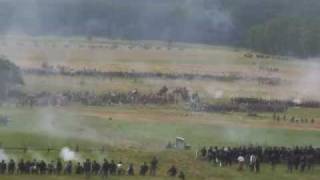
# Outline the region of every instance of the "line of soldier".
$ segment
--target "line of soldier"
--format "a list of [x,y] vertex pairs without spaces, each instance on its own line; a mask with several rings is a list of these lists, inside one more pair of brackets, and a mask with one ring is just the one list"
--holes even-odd
[[56,66],[48,65],[47,63],[43,63],[41,68],[35,68],[23,69],[24,73],[39,75],[55,75],[72,76],[70,77],[76,76],[99,77],[106,78],[110,78],[111,81],[114,78],[130,78],[134,79],[139,78],[149,78],[170,79],[175,80],[179,79],[186,80],[198,80],[196,79],[205,80],[227,81],[248,80],[254,80],[260,83],[265,84],[273,84],[275,85],[282,81],[280,78],[270,77],[259,77],[255,78],[251,77],[246,77],[240,74],[234,73],[205,74],[178,73],[151,72],[137,72],[133,71],[129,72],[121,71],[102,71],[95,69],[91,69],[85,68],[78,70],[74,69],[70,67],[60,65]]
[[212,146],[208,148],[204,147],[200,149],[197,153],[197,158],[208,161],[208,162],[220,167],[225,166],[230,167],[234,164],[238,164],[238,170],[243,170],[246,164],[251,171],[260,172],[260,164],[263,163],[271,165],[272,170],[275,170],[277,165],[281,164],[285,164],[287,167],[287,171],[291,173],[295,170],[303,172],[307,170],[309,171],[313,170],[315,166],[320,164],[320,148],[314,148],[311,146],[289,148],[285,147],[270,147],[254,146],[250,146],[228,147],[212,147]]
[[[105,178],[109,176],[116,176],[125,175],[132,176],[136,175],[135,169],[132,163],[128,164],[127,170],[125,170],[124,165],[120,160],[117,164],[114,160],[109,161],[105,158],[102,163],[98,163],[97,161],[93,160],[87,159],[82,163],[78,162],[74,165],[72,161],[68,161],[65,163],[58,158],[56,162],[54,161],[47,163],[43,160],[39,161],[35,160],[31,161],[25,161],[22,159],[17,163],[12,159],[6,163],[3,159],[0,163],[0,175],[64,175],[84,175],[88,178],[91,176],[101,176]],[[156,176],[157,174],[159,160],[155,157],[153,157],[149,165],[145,162],[140,166],[139,173],[140,176],[145,176],[149,174],[151,176]],[[173,165],[167,170],[167,175],[173,177],[178,177],[182,180],[185,180],[185,175],[183,171],[179,172],[175,165]]]
[[171,91],[164,85],[158,92],[152,93],[142,93],[135,89],[126,93],[118,92],[107,92],[102,94],[98,94],[91,92],[76,92],[66,91],[61,93],[57,93],[43,92],[31,95],[19,95],[16,97],[19,101],[18,104],[24,106],[64,106],[70,103],[75,102],[79,102],[85,105],[91,105],[100,106],[116,104],[139,104],[143,105],[148,104],[172,104],[176,103],[180,101],[185,101],[189,100],[189,93],[188,89],[184,87],[180,87],[176,88]]
[[274,113],[273,116],[273,120],[278,122],[282,121],[286,121],[284,122],[288,121],[292,123],[309,123],[313,124],[315,123],[315,119],[313,118],[310,119],[306,118],[297,118],[294,116],[293,116],[290,118],[288,118],[286,114],[283,114],[282,116],[278,114]]

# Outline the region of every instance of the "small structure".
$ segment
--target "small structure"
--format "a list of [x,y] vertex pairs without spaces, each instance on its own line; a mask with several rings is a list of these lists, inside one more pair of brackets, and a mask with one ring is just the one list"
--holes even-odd
[[175,144],[174,144],[170,142],[168,144],[166,147],[167,149],[171,149],[173,148],[179,150],[186,150],[191,149],[191,146],[184,141],[186,140],[182,137],[176,137],[176,141]]
[[180,149],[181,150],[185,148],[185,139],[182,137],[176,137],[176,144],[175,145],[176,149]]

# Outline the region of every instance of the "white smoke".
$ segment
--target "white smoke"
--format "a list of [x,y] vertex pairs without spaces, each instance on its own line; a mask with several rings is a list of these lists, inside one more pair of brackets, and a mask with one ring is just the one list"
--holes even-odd
[[8,161],[9,157],[8,156],[3,149],[0,149],[0,161],[5,160],[3,161]]
[[79,160],[81,159],[79,154],[78,154],[70,149],[71,148],[65,147],[63,148],[62,148],[59,155],[60,155],[60,159],[61,157],[64,161],[68,161]]

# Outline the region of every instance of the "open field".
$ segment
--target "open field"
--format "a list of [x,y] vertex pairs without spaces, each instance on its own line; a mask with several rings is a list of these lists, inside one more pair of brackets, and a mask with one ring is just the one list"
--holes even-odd
[[[320,124],[306,125],[273,122],[271,114],[264,114],[257,118],[250,118],[243,114],[217,114],[197,113],[186,116],[186,112],[178,108],[170,107],[157,108],[153,107],[113,107],[105,108],[76,106],[66,108],[39,108],[35,109],[25,108],[1,108],[0,113],[6,112],[13,119],[9,126],[0,128],[1,143],[6,147],[27,146],[31,148],[62,147],[66,146],[73,147],[79,145],[82,158],[90,157],[100,159],[107,158],[140,164],[144,161],[149,161],[153,154],[159,156],[161,160],[161,176],[154,179],[165,179],[164,175],[167,166],[174,163],[186,171],[191,179],[252,179],[256,178],[263,179],[270,178],[271,174],[276,178],[287,179],[316,179],[318,173],[308,173],[300,176],[286,174],[283,168],[277,170],[277,173],[270,173],[270,166],[262,167],[263,175],[255,175],[247,172],[242,174],[236,171],[236,167],[230,169],[213,167],[206,163],[194,159],[194,151],[204,145],[235,145],[246,144],[283,145],[291,146],[312,144],[316,146],[320,146],[319,142],[320,132],[317,128]],[[18,159],[22,157],[28,158],[55,159],[59,152],[31,151],[25,154],[20,151],[13,152],[7,151],[12,158]],[[164,148],[167,142],[174,140],[175,136],[183,136],[194,148],[189,151],[169,151]],[[289,115],[320,118],[319,110],[297,109],[290,109]],[[95,151],[81,152],[81,148],[91,147],[99,150],[102,146],[106,146],[106,152]],[[55,179],[71,179],[64,177],[52,178]],[[11,177],[7,179],[16,179]]]
[[[3,37],[0,43],[0,54],[4,55],[21,67],[40,67],[42,63],[47,62],[51,65],[62,65],[77,69],[89,68],[103,71],[144,72],[207,74],[215,75],[236,74],[245,77],[260,77],[277,78],[281,79],[281,83],[276,86],[265,84],[260,84],[256,81],[237,81],[236,83],[220,81],[198,80],[191,81],[183,80],[137,79],[117,79],[111,83],[108,79],[102,79],[79,77],[74,78],[64,77],[37,77],[30,75],[25,75],[26,85],[24,88],[28,91],[34,91],[49,90],[56,91],[68,89],[84,90],[101,92],[108,90],[115,90],[126,91],[131,90],[137,87],[141,87],[141,91],[147,91],[158,90],[160,86],[167,85],[172,87],[181,86],[186,86],[192,91],[197,91],[204,97],[214,98],[222,94],[225,98],[241,96],[248,96],[275,99],[315,99],[320,100],[320,96],[318,92],[320,85],[319,79],[314,77],[320,77],[319,69],[320,64],[312,59],[308,61],[303,61],[291,58],[281,57],[270,57],[269,59],[251,58],[244,57],[246,50],[212,46],[184,44],[174,44],[172,49],[168,50],[167,44],[162,42],[144,41],[115,41],[100,39],[89,41],[85,39],[77,38],[72,38],[66,39],[50,37],[42,38]],[[270,68],[277,68],[277,71],[270,71]],[[82,81],[87,85],[80,85]],[[146,46],[154,48],[143,48]],[[131,46],[136,48],[129,49]],[[157,47],[161,47],[160,51]],[[111,48],[115,46],[118,48]]]
[[[268,165],[262,165],[262,173],[258,175],[248,171],[238,172],[235,165],[231,168],[219,168],[195,159],[195,151],[205,145],[230,146],[255,144],[284,146],[309,145],[320,147],[320,108],[291,108],[285,113],[287,117],[315,119],[315,123],[291,123],[287,121],[274,122],[272,113],[260,113],[255,118],[244,113],[197,113],[188,111],[184,104],[161,106],[139,106],[119,105],[99,107],[74,104],[64,107],[20,107],[4,104],[0,109],[0,113],[11,117],[7,127],[0,126],[0,144],[4,147],[31,147],[27,154],[19,151],[7,151],[8,155],[16,160],[20,158],[49,160],[57,158],[59,151],[50,152],[31,150],[35,148],[55,147],[59,149],[66,146],[73,148],[79,144],[81,161],[88,157],[101,160],[106,157],[109,159],[122,160],[125,164],[134,162],[136,172],[143,161],[149,162],[152,156],[157,155],[160,160],[160,175],[152,179],[158,180],[169,179],[164,175],[170,165],[175,164],[187,173],[187,179],[202,180],[202,179],[227,180],[279,179],[284,180],[319,180],[319,166],[313,172],[288,174],[282,165],[273,173]],[[233,82],[208,80],[175,80],[139,78],[117,78],[113,79],[77,76],[69,77],[59,75],[49,76],[24,75],[25,86],[21,87],[25,93],[72,91],[87,91],[101,93],[108,91],[127,92],[136,88],[142,92],[155,92],[165,85],[172,89],[176,87],[186,87],[192,92],[198,92],[203,101],[221,101],[235,97],[259,97],[267,99],[303,99],[320,100],[319,63],[311,60],[306,62],[294,59],[286,60],[282,57],[273,57],[265,59],[243,57],[247,50],[211,46],[182,44],[176,44],[169,51],[166,43],[149,41],[133,42],[97,39],[91,41],[81,38],[64,39],[55,37],[39,38],[25,38],[8,37],[0,39],[0,52],[21,67],[40,67],[43,62],[47,62],[51,65],[63,65],[77,69],[94,68],[104,71],[122,71],[208,74],[222,74],[235,73],[247,77],[277,77],[284,81],[278,85],[262,85],[255,81],[245,81],[241,80]],[[174,141],[177,136],[184,137],[193,149],[184,151],[167,150],[165,147],[169,141]],[[45,178],[32,176],[0,176],[0,180],[41,180]],[[53,176],[44,179],[53,180],[85,179],[77,176],[68,177],[64,176],[58,177]],[[279,72],[271,72],[263,68],[278,68]],[[137,177],[125,177],[125,179],[150,179]],[[105,152],[99,151],[103,146],[107,147]],[[124,179],[123,177],[111,177],[110,179]],[[80,150],[89,147],[96,150]]]

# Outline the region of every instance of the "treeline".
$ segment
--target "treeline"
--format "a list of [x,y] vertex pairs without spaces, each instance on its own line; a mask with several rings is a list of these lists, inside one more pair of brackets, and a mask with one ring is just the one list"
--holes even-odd
[[265,53],[309,57],[319,55],[320,45],[320,39],[319,35],[320,29],[320,1],[316,0],[203,0],[102,0],[35,0],[31,1],[15,0],[1,0],[0,5],[0,32],[4,33],[11,32],[21,32],[34,35],[64,35],[99,36],[118,39],[139,40],[157,40],[174,41],[195,42],[213,44],[225,44],[251,48]]

